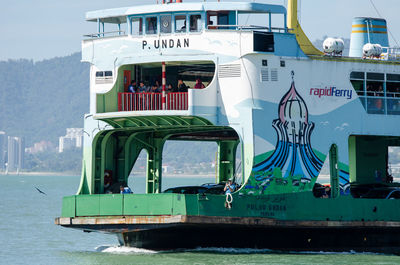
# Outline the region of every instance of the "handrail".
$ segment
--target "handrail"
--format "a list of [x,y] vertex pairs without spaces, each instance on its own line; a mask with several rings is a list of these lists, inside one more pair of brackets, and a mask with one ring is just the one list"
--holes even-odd
[[87,34],[83,35],[83,37],[96,38],[105,37],[105,35],[113,34],[116,33],[120,33],[117,35],[125,35],[125,31],[121,31],[120,30],[116,31],[102,32],[100,32],[91,34]]
[[289,30],[286,28],[276,27],[272,27],[253,25],[209,25],[208,24],[207,29],[216,30],[225,29],[244,30],[253,30],[251,29],[265,30],[274,31],[274,30],[279,32],[284,31],[282,32],[286,32]]

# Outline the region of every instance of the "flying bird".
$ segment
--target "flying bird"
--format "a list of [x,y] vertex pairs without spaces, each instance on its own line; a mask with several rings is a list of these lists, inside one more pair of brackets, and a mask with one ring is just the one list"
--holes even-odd
[[40,188],[35,187],[38,192],[42,194],[47,195],[47,194],[39,189]]

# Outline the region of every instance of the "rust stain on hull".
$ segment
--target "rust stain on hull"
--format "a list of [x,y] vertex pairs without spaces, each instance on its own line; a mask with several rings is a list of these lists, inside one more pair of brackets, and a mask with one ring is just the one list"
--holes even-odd
[[97,217],[78,217],[72,218],[66,217],[55,218],[55,225],[67,226],[70,227],[84,225],[146,225],[185,224],[208,225],[234,225],[255,226],[268,227],[272,226],[277,227],[309,227],[318,228],[349,227],[400,227],[400,222],[372,221],[296,221],[280,220],[268,218],[257,218],[245,217],[241,218],[233,217],[203,216],[189,216],[183,215],[167,216],[164,215],[160,216],[119,216]]

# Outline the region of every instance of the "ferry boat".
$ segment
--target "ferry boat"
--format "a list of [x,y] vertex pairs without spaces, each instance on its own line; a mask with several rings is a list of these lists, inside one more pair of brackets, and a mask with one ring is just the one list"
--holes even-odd
[[[84,116],[84,143],[82,176],[77,194],[63,198],[61,217],[55,219],[55,223],[64,227],[115,234],[122,245],[153,249],[166,249],[208,247],[244,247],[283,250],[373,251],[399,253],[400,243],[400,188],[388,171],[388,149],[400,145],[400,63],[398,50],[389,47],[386,20],[358,16],[353,22],[349,57],[342,55],[342,42],[334,39],[327,41],[323,52],[312,45],[297,20],[297,0],[289,0],[287,6],[248,2],[210,2],[184,3],[176,2],[95,11],[86,13],[86,21],[97,23],[98,32],[86,36],[82,43],[82,61],[90,63],[90,113]],[[208,187],[191,193],[179,188],[166,192],[162,191],[163,144],[171,140],[210,141],[218,144],[217,177],[214,187],[231,180],[242,185],[230,194],[208,192]],[[147,151],[146,194],[120,193],[118,188],[125,185],[142,149]],[[151,91],[138,88],[129,91],[131,80],[153,81],[162,80],[162,86]],[[329,159],[329,185],[321,185],[321,167]],[[168,84],[176,84],[179,79],[190,85],[189,89],[169,89]],[[237,156],[241,157],[241,171],[236,173]],[[196,79],[200,79],[205,86],[195,86]],[[111,185],[118,189],[109,194]]]

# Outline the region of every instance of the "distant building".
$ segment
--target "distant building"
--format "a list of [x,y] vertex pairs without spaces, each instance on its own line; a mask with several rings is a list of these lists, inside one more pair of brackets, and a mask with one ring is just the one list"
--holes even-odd
[[66,135],[61,137],[59,137],[59,151],[61,154],[64,150],[74,148],[82,148],[83,138],[83,128],[67,128],[66,131]]
[[31,153],[33,154],[48,151],[55,151],[55,147],[53,143],[45,141],[41,141],[41,142],[34,143],[34,146],[32,147],[26,148],[25,151],[27,153]]
[[8,172],[17,171],[17,172],[23,168],[24,168],[24,154],[25,148],[23,139],[19,137],[16,137],[8,136],[8,142],[7,163],[7,169],[6,169]]
[[0,171],[2,171],[6,169],[7,153],[7,140],[6,133],[2,131],[0,131]]

